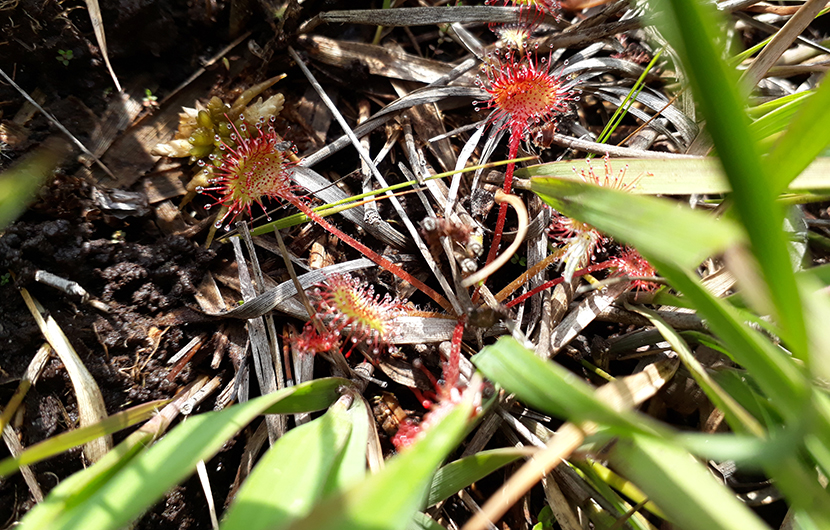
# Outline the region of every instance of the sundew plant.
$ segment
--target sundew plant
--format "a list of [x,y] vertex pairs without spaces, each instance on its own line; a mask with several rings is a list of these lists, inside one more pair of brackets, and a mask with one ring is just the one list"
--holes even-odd
[[[241,241],[258,264],[247,223],[261,208],[270,222],[253,229],[262,248],[278,248],[280,282],[273,288],[257,264],[244,303],[227,310],[200,309],[203,321],[248,327],[230,379],[202,377],[178,386],[174,398],[139,405],[42,441],[0,462],[0,477],[9,477],[64,451],[139,424],[115,446],[58,484],[15,524],[24,530],[131,528],[172,489],[194,476],[206,498],[211,526],[223,530],[439,529],[532,528],[759,530],[770,528],[830,529],[830,370],[828,238],[805,230],[810,204],[827,198],[830,166],[822,156],[830,143],[830,85],[812,67],[805,95],[772,102],[756,97],[766,70],[815,16],[824,3],[803,3],[742,73],[734,67],[746,57],[726,57],[726,6],[702,0],[654,0],[606,24],[624,5],[492,0],[481,6],[398,6],[317,13],[295,24],[300,8],[290,2],[278,27],[300,26],[287,51],[347,135],[301,158],[277,131],[276,119],[245,116],[261,85],[234,105],[238,123],[225,115],[220,136],[203,110],[201,133],[164,145],[168,156],[192,157],[205,180],[198,189],[214,227],[227,227],[241,283],[248,270]],[[321,24],[367,25],[380,37],[403,26],[439,26],[476,70],[434,60],[447,52],[436,44],[420,57],[340,40],[339,48],[388,58],[365,63],[371,76],[388,75],[396,91],[416,82],[424,85],[386,105],[387,92],[369,92],[356,130],[346,122],[352,103],[333,104],[293,46],[314,40],[314,53],[337,48],[313,31]],[[309,168],[348,144],[360,155],[359,192],[349,196],[349,178],[330,182]],[[647,29],[665,59],[634,68],[620,56],[645,54],[612,37],[633,20]],[[786,514],[777,519],[754,508],[753,496],[731,488],[731,468],[756,476]],[[238,454],[239,470],[222,503],[210,488],[217,455]],[[406,155],[382,175],[368,126],[387,123],[384,154],[400,145]],[[596,40],[580,50],[589,56],[607,45],[618,57],[580,57],[569,65],[560,60],[576,39]],[[417,130],[431,119],[480,121],[422,139]],[[425,146],[462,161],[454,171],[431,171]],[[467,159],[505,156],[504,173],[464,177],[496,166],[465,167]],[[273,391],[243,392],[240,365],[261,384],[272,373]],[[305,327],[279,344],[273,312]],[[526,270],[505,266],[498,275],[474,276],[515,251]],[[287,248],[280,232],[302,223],[314,237]],[[322,266],[295,255],[316,243],[317,252],[343,261]],[[628,116],[617,123],[623,130],[596,141],[615,107]],[[208,392],[220,390],[234,396],[223,406],[198,408]],[[667,402],[678,396],[689,409],[682,422],[673,422]],[[0,413],[2,427],[13,425],[16,393]],[[522,24],[521,39],[503,37],[499,25]],[[551,161],[521,167],[522,150]],[[280,96],[263,111],[275,114],[291,101]],[[385,105],[376,116],[365,117],[368,100]],[[47,177],[50,157],[28,172]],[[397,115],[425,105],[433,115]],[[275,376],[275,365],[293,368],[292,377]],[[507,223],[507,203],[517,212],[516,228]],[[656,139],[661,150],[630,147]],[[483,42],[469,30],[475,23],[487,34]],[[653,75],[673,97],[658,96]],[[414,48],[423,35],[405,27]],[[608,72],[628,71],[625,86]],[[806,252],[802,239],[814,243],[815,259]],[[441,71],[441,85],[422,71]],[[282,208],[300,213],[273,220]],[[757,4],[757,9],[781,12],[780,6]],[[211,99],[217,117],[227,105]],[[690,118],[672,103],[681,97]],[[467,133],[460,146],[447,138]]]

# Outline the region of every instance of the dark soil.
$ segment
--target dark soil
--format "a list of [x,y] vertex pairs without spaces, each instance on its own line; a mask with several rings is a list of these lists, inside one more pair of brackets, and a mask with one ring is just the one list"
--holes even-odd
[[[101,388],[109,414],[149,400],[168,398],[202,372],[234,374],[227,357],[216,371],[203,362],[207,354],[198,355],[174,374],[166,361],[196,335],[212,335],[217,325],[194,309],[193,293],[206,271],[232,260],[225,248],[207,250],[185,235],[164,235],[148,209],[119,220],[93,199],[94,182],[76,175],[79,163],[67,163],[42,190],[26,214],[0,234],[0,403],[6,403],[44,339],[17,290],[25,287],[55,319]],[[114,91],[83,0],[64,2],[22,0],[11,7],[4,1],[0,18],[0,67],[27,92],[41,91],[45,107],[82,142],[89,143],[92,122],[105,111]],[[231,35],[228,5],[209,2],[213,10],[209,14],[204,3],[123,0],[101,3],[110,59],[123,87],[142,82],[160,100],[238,35]],[[14,422],[24,448],[78,425],[78,412],[70,381],[59,359],[51,358]],[[206,500],[197,479],[190,479],[172,491],[139,521],[137,528],[169,529],[210,528]],[[6,168],[49,136],[61,134],[41,113],[35,113],[21,136],[1,138],[0,169]],[[35,504],[20,474],[0,481],[0,527],[10,526]],[[238,466],[242,444],[231,443],[208,464],[217,506],[223,506]],[[78,448],[32,467],[44,493],[87,464]],[[111,309],[103,313],[75,297],[33,281],[39,269],[76,282]],[[275,33],[264,21],[259,3],[239,2],[248,5],[242,26],[264,45]],[[0,116],[8,126],[25,101],[11,85],[0,81]],[[262,72],[252,71],[241,76],[261,78]],[[72,51],[67,65],[59,60]],[[3,444],[0,459],[9,456]]]

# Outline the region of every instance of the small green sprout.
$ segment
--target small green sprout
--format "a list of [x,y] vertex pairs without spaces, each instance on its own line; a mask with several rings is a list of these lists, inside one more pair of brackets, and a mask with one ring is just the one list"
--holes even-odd
[[158,107],[158,97],[153,94],[149,88],[145,88],[145,96],[142,100],[144,107]]
[[11,273],[6,273],[2,275],[0,275],[0,286],[4,286],[8,284],[10,282],[11,278]]
[[58,49],[58,56],[56,56],[56,60],[61,63],[65,66],[68,66],[70,61],[74,58],[73,50],[66,50]]

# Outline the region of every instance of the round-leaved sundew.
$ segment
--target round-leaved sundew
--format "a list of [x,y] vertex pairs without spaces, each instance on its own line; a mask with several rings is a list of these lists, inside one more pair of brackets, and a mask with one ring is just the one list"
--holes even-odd
[[[291,144],[280,139],[273,126],[273,118],[268,122],[261,118],[253,128],[243,121],[229,137],[236,145],[232,146],[222,142],[220,146],[222,154],[219,158],[212,154],[209,158],[218,162],[218,166],[213,169],[214,177],[208,181],[211,187],[202,188],[196,191],[208,194],[218,201],[216,203],[228,208],[227,213],[215,222],[217,228],[221,227],[229,217],[231,221],[244,212],[251,216],[251,206],[256,203],[265,211],[263,199],[287,199],[293,195],[289,169],[293,164],[289,159],[291,155]],[[205,161],[199,160],[199,166],[206,166]]]
[[334,274],[327,277],[325,282],[317,285],[313,292],[313,301],[316,305],[317,313],[328,329],[337,334],[341,334],[348,328],[348,337],[352,343],[352,349],[358,342],[363,342],[372,348],[373,353],[379,353],[381,345],[386,343],[395,325],[394,319],[405,314],[405,302],[397,298],[393,298],[387,294],[382,297],[374,293],[374,288],[362,281],[347,274]]
[[[478,76],[476,82],[490,97],[486,102],[476,102],[476,109],[481,103],[488,109],[494,109],[489,121],[496,123],[503,122],[501,127],[510,130],[508,159],[516,158],[521,140],[528,132],[531,125],[554,122],[560,114],[568,111],[568,101],[575,101],[579,98],[570,84],[563,83],[562,77],[549,71],[549,57],[538,58],[527,49],[521,54],[510,50],[502,55],[496,50],[482,67],[484,78]],[[487,257],[488,264],[494,260],[500,244],[506,218],[507,204],[503,202],[500,208],[492,244]],[[511,190],[515,163],[509,163],[506,169],[503,191],[509,194]]]
[[495,110],[490,121],[497,122],[506,119],[504,126],[511,131],[511,145],[514,136],[522,137],[531,125],[554,120],[558,114],[568,111],[567,101],[576,99],[572,87],[562,82],[561,77],[550,72],[547,57],[538,58],[527,50],[521,54],[509,50],[502,55],[496,50],[490,57],[490,61],[483,66],[484,79],[478,78],[477,83],[491,98],[484,102],[485,108]]

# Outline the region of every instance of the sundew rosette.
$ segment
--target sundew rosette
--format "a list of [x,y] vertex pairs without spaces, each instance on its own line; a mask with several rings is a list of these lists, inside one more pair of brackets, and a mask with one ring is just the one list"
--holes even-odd
[[372,286],[348,274],[335,274],[327,277],[326,281],[316,285],[311,293],[317,314],[331,333],[344,336],[351,345],[348,353],[361,342],[370,347],[373,353],[379,354],[382,348],[390,348],[387,342],[396,326],[395,319],[406,314],[406,301],[392,297],[388,294],[381,296],[375,293]]

